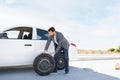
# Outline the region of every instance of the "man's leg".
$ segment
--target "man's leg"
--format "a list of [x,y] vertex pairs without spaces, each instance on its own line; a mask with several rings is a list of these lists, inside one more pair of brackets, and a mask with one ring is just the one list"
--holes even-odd
[[58,65],[58,59],[61,53],[61,49],[57,52],[59,53],[55,53],[54,57],[55,63],[55,67],[53,72],[57,72],[58,68],[57,65],[58,67],[57,63]]
[[69,60],[68,49],[63,49],[64,53],[64,57],[65,65],[65,72],[66,74],[69,73]]

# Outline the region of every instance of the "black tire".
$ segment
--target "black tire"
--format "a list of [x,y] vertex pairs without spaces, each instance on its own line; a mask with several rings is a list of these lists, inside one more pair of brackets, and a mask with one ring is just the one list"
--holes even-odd
[[65,53],[61,51],[61,54],[58,59],[58,70],[63,70],[65,67],[64,54]]
[[35,58],[33,65],[33,67],[35,71],[38,75],[44,76],[48,75],[53,71],[55,66],[55,62],[52,56],[48,54],[41,54]]

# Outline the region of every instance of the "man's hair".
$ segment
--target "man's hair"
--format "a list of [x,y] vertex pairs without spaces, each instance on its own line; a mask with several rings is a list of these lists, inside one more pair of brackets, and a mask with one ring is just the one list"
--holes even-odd
[[53,31],[51,32],[55,32],[55,28],[54,27],[50,27],[48,30],[48,32]]

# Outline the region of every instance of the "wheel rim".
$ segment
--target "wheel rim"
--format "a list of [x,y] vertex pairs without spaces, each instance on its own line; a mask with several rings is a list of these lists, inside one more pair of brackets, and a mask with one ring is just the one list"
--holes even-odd
[[60,57],[58,61],[58,66],[59,68],[63,68],[65,65],[64,66],[64,61],[63,57]]
[[39,71],[43,72],[47,72],[51,70],[51,65],[49,60],[47,59],[41,59],[38,64],[38,67]]

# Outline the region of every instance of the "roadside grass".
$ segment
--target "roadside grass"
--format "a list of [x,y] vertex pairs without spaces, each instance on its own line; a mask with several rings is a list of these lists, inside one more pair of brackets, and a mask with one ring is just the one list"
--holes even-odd
[[113,52],[102,50],[84,50],[78,49],[77,52],[79,54],[120,54],[120,52]]

